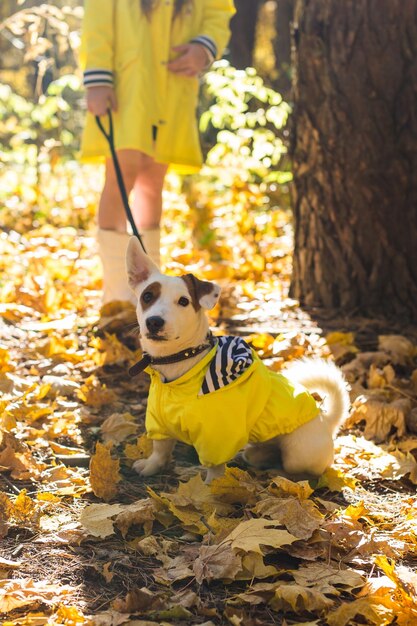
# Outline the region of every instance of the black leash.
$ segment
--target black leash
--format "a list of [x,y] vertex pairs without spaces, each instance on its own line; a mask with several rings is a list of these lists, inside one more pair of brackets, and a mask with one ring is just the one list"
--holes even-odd
[[152,357],[144,351],[141,359],[129,369],[129,376],[134,377],[143,371],[149,365],[173,364],[193,357],[199,354],[205,350],[212,347],[216,344],[216,340],[210,332],[207,338],[207,343],[200,344],[200,345],[183,350],[174,354],[163,357]]
[[113,119],[110,109],[108,109],[108,114],[109,130],[107,133],[99,116],[95,116],[96,122],[100,130],[107,141],[110,149],[119,188],[126,214],[132,229],[133,234],[138,238],[144,252],[147,253],[144,245],[136,226],[134,220],[129,204],[128,197],[116,151],[114,141]]

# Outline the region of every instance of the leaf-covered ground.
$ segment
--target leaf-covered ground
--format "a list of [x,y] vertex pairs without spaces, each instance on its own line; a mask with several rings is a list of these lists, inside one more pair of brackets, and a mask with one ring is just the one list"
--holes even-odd
[[[173,178],[166,194],[164,257],[170,272],[190,271],[223,284],[223,296],[212,320],[215,333],[233,332],[245,334],[270,367],[279,370],[286,361],[308,354],[337,359],[350,383],[353,408],[348,422],[338,438],[335,464],[319,481],[294,483],[280,476],[278,468],[258,473],[237,458],[223,477],[205,486],[193,449],[179,445],[174,464],[159,476],[145,481],[130,470],[134,460],[150,452],[143,428],[148,386],[146,377],[130,379],[126,371],[139,354],[133,309],[110,305],[100,313],[100,270],[90,225],[99,186],[66,178],[72,203],[58,204],[65,178],[48,179],[48,190],[60,208],[50,211],[47,226],[36,196],[16,179],[8,180],[3,213],[5,228],[1,236],[0,333],[0,611],[2,623],[10,625],[83,624],[110,626],[127,623],[142,625],[160,624],[258,626],[274,624],[299,624],[339,626],[362,624],[417,624],[416,530],[417,434],[417,341],[411,332],[404,336],[378,323],[335,321],[329,333],[286,296],[290,272],[291,230],[288,214],[277,208],[265,212],[262,190],[235,179],[228,193],[216,194],[205,179],[187,189],[188,205]],[[207,245],[191,247],[192,237]]]

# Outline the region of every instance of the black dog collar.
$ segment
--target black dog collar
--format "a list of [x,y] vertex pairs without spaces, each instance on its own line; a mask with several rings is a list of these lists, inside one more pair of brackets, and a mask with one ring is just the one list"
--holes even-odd
[[143,372],[146,367],[150,365],[159,365],[176,363],[193,357],[199,354],[208,348],[212,348],[215,344],[216,340],[210,332],[207,337],[207,342],[194,347],[188,348],[174,354],[163,357],[153,357],[144,351],[142,359],[135,364],[128,370],[129,376],[133,377]]

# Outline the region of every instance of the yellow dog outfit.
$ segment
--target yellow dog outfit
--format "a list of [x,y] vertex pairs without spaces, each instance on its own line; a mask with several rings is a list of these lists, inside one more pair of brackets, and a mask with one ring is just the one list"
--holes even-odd
[[150,367],[145,369],[152,376],[146,418],[146,428],[149,439],[175,439],[195,447],[201,463],[207,467],[228,463],[248,442],[264,442],[278,435],[288,434],[318,415],[319,409],[314,398],[304,387],[292,384],[282,375],[269,370],[250,347],[240,337],[218,337],[218,344],[198,363],[181,377],[171,382],[164,382],[158,372]]

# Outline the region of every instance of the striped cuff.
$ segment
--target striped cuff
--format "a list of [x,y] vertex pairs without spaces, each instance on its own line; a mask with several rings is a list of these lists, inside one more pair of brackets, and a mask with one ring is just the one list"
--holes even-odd
[[85,87],[98,86],[113,86],[113,72],[108,70],[98,69],[91,69],[85,71],[83,77],[83,83]]
[[191,43],[197,43],[203,46],[207,50],[210,60],[211,64],[217,56],[217,47],[213,39],[205,35],[201,35],[196,37],[191,40]]

